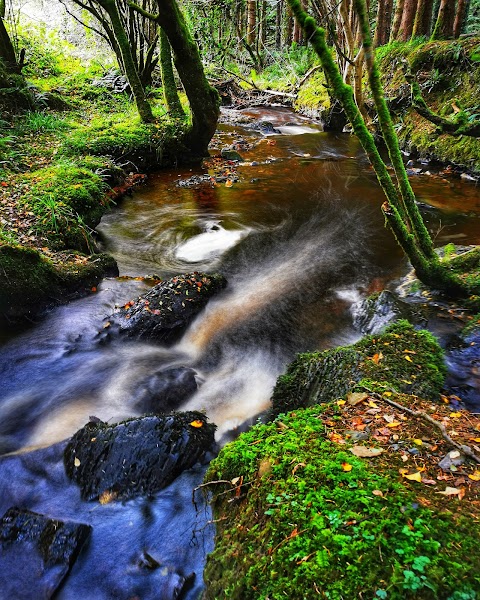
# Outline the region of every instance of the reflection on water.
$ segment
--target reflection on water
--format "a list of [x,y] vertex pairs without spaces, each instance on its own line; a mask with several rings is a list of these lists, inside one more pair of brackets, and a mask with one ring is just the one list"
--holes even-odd
[[[147,283],[127,278],[103,281],[96,294],[55,310],[44,322],[3,345],[0,367],[0,452],[11,452],[25,447],[50,445],[69,436],[93,415],[112,422],[150,410],[201,409],[219,426],[218,437],[223,443],[267,408],[275,380],[296,352],[350,343],[360,336],[352,325],[350,308],[362,295],[378,290],[405,272],[407,264],[389,231],[385,229],[380,208],[384,198],[357,142],[352,136],[325,134],[289,111],[257,109],[249,111],[255,118],[271,121],[282,133],[264,137],[259,131],[244,128],[240,133],[250,148],[242,152],[245,162],[238,167],[239,181],[230,186],[206,184],[191,188],[177,185],[178,180],[204,173],[201,169],[168,171],[151,176],[148,184],[103,219],[99,227],[105,248],[116,257],[122,275],[133,277],[154,274],[164,278],[194,269],[221,272],[228,280],[228,288],[208,304],[174,348],[119,340],[101,346],[95,337],[114,308],[148,290]],[[478,190],[471,184],[448,184],[440,178],[418,178],[412,182],[422,201],[437,208],[425,207],[424,214],[439,244],[451,239],[467,244],[480,243]],[[62,592],[62,598],[74,598],[79,590],[88,589],[86,573],[93,569],[95,582],[103,577],[96,557],[102,554],[102,539],[95,540],[71,585]],[[55,503],[54,513],[61,517],[70,490],[56,502],[41,494],[36,501],[25,501],[25,505],[40,511]],[[46,484],[39,475],[28,473],[21,476],[10,501],[23,494],[22,486]],[[168,495],[158,497],[152,505],[154,515],[171,510],[175,503]],[[218,135],[220,144],[232,143],[240,129],[224,125]],[[137,507],[117,518],[134,523],[140,514]],[[77,499],[71,504],[86,520],[90,519]],[[142,598],[156,598],[154,592],[143,587]],[[135,552],[141,554],[143,539],[135,540]],[[108,598],[107,591],[95,591],[94,598]],[[112,566],[112,577],[122,577]],[[148,527],[138,530],[150,536]]]

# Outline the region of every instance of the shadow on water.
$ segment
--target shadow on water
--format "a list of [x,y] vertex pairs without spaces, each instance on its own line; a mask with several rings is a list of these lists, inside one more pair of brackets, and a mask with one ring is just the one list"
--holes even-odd
[[[383,198],[354,137],[315,133],[302,119],[287,111],[255,112],[255,118],[277,119],[282,133],[265,138],[257,131],[227,127],[221,129],[222,144],[240,134],[250,144],[234,185],[179,186],[177,182],[203,170],[168,171],[151,176],[149,183],[102,220],[99,228],[106,250],[114,255],[124,278],[103,281],[94,295],[53,311],[44,322],[3,344],[0,366],[0,450],[3,454],[34,446],[49,446],[71,435],[93,415],[111,423],[149,410],[202,409],[218,426],[218,439],[226,442],[267,407],[275,380],[297,352],[349,343],[360,337],[353,326],[350,307],[364,295],[384,287],[406,271],[406,262],[384,224],[380,209]],[[190,502],[192,488],[201,482],[204,467],[185,473],[171,486],[150,500],[137,500],[103,506],[80,501],[78,489],[65,479],[59,445],[0,459],[1,502],[3,510],[15,504],[52,515],[93,524],[95,532],[58,597],[63,599],[123,597],[174,598],[176,584],[193,572],[198,574],[186,598],[198,597],[205,554],[211,547],[210,515],[204,504],[198,513]],[[148,284],[131,278],[154,273],[164,278],[194,270],[221,271],[229,285],[193,322],[177,345],[170,347],[117,339],[104,346],[95,338],[114,309],[148,290]],[[426,209],[432,228],[468,243],[480,243],[475,195],[461,213]],[[422,198],[435,205],[446,183],[433,181],[430,186],[422,182]],[[141,557],[147,551],[162,567],[147,575]]]

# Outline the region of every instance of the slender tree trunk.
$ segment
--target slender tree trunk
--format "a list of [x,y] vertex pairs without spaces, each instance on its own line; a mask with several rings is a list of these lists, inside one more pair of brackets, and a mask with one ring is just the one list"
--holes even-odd
[[251,46],[255,44],[256,37],[257,19],[257,0],[247,0],[247,43]]
[[455,15],[455,0],[441,0],[437,18],[431,39],[436,40],[449,39],[453,38],[453,34]]
[[413,29],[416,11],[417,11],[417,0],[404,0],[404,5],[402,18],[397,36],[397,39],[401,41],[408,41],[412,36]]
[[469,0],[458,0],[457,10],[456,12],[453,29],[453,35],[456,40],[463,32],[468,11],[469,5]]
[[285,13],[284,36],[284,47],[290,47],[292,43],[293,39],[293,25],[294,21],[292,11],[289,5]]
[[394,41],[397,40],[398,33],[402,19],[403,13],[404,4],[404,0],[396,0],[393,23],[391,32],[390,37],[390,41]]
[[151,107],[146,98],[144,89],[140,80],[130,44],[125,31],[115,0],[97,0],[100,5],[107,13],[111,21],[115,36],[122,58],[126,76],[130,85],[131,90],[134,97],[141,120],[145,122],[152,122],[154,119],[152,112]]
[[19,72],[15,51],[9,35],[6,29],[3,18],[0,18],[0,57],[3,61],[8,71],[13,72]]
[[377,17],[375,30],[374,45],[376,47],[387,44],[390,36],[392,14],[393,4],[393,0],[379,0],[378,5]]
[[434,0],[419,0],[412,33],[412,37],[429,36],[431,31],[432,26],[432,22],[433,6]]
[[160,61],[161,73],[164,97],[167,108],[171,116],[175,118],[184,118],[185,116],[178,94],[173,69],[171,51],[171,47],[166,34],[161,28],[160,31]]
[[283,12],[284,8],[283,4],[284,0],[278,0],[276,7],[276,19],[275,42],[275,46],[277,50],[281,50],[282,46],[282,30]]

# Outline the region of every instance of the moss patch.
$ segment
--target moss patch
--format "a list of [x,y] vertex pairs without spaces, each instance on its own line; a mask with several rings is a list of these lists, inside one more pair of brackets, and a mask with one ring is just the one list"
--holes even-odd
[[410,323],[402,320],[386,329],[382,335],[367,336],[353,346],[314,353],[300,354],[289,366],[286,373],[279,377],[273,393],[273,412],[276,414],[297,408],[328,401],[344,396],[347,392],[356,389],[391,389],[400,392],[415,394],[434,399],[438,397],[444,381],[445,369],[443,362],[443,352],[432,335],[426,331],[416,331]]
[[224,448],[207,473],[207,481],[226,481],[211,486],[218,531],[215,551],[208,558],[205,576],[207,586],[206,599],[302,599],[319,597],[340,600],[348,598],[429,599],[476,599],[480,586],[480,548],[477,541],[478,527],[478,506],[472,515],[468,504],[463,511],[457,510],[459,500],[426,492],[426,486],[399,476],[397,466],[403,464],[400,453],[385,454],[371,459],[359,459],[349,452],[350,442],[339,444],[327,438],[328,431],[342,431],[342,410],[334,403],[291,412],[268,425],[258,425]]

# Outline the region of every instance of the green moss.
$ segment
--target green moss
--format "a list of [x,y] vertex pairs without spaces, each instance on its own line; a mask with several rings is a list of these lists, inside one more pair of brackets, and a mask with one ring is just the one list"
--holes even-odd
[[428,331],[416,331],[408,321],[402,320],[387,328],[382,335],[367,336],[352,346],[315,353],[300,354],[289,366],[286,373],[279,377],[272,396],[274,414],[340,398],[349,391],[366,386],[364,381],[375,382],[375,387],[385,388],[434,399],[438,397],[444,382],[445,370],[442,351],[435,339]]
[[299,89],[294,105],[295,109],[305,111],[319,111],[328,109],[330,106],[330,100],[325,81],[325,77],[322,71],[317,71],[311,75],[303,85]]
[[[477,598],[476,592],[480,589],[480,549],[468,518],[453,518],[451,513],[438,514],[416,503],[417,497],[395,478],[377,468],[379,459],[356,459],[347,449],[325,439],[325,425],[322,420],[323,407],[318,406],[281,416],[281,420],[255,427],[224,448],[207,473],[207,481],[235,481],[230,492],[218,493],[218,487],[213,487],[215,517],[218,521],[216,548],[206,561],[205,580],[207,584],[206,599],[279,600],[285,598],[292,600],[321,597],[337,600],[359,598],[418,599]],[[351,471],[344,471],[343,463],[351,464]]]

